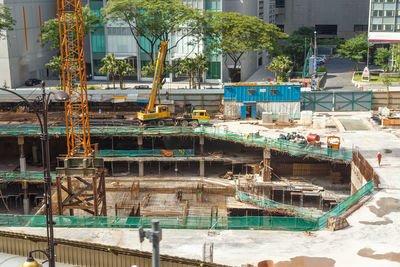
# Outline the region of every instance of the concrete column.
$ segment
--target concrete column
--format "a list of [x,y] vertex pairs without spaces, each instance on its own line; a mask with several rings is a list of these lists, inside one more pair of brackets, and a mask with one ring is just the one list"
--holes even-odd
[[32,156],[33,164],[38,164],[38,148],[35,143],[34,143],[32,147]]
[[200,177],[205,177],[205,164],[204,160],[200,160]]
[[138,137],[138,142],[139,150],[142,150],[143,148],[143,137],[144,136],[140,135]]
[[28,194],[28,184],[27,182],[23,182],[22,184],[22,188],[24,191],[23,205],[24,213],[25,215],[29,215],[29,208],[30,206]]
[[143,177],[144,175],[144,162],[142,161],[140,161],[138,162],[139,166],[139,177]]
[[265,148],[263,154],[263,164],[264,166],[262,171],[263,181],[266,182],[271,181],[271,169],[270,165],[271,153],[269,148]]
[[204,152],[204,135],[200,135],[200,141],[199,139],[200,149],[200,153],[203,154]]
[[19,153],[20,155],[20,172],[26,172],[26,160],[24,152],[24,137],[22,136],[18,136]]

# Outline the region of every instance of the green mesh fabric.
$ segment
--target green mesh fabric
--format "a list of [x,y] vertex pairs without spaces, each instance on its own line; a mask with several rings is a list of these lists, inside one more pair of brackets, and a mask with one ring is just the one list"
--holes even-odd
[[[5,180],[9,181],[16,180],[43,180],[43,172],[23,172],[25,173],[17,172],[0,172],[0,180]],[[56,174],[54,171],[52,174],[51,172],[52,179],[55,180],[56,178]]]
[[[343,149],[331,149],[320,147],[303,145],[290,142],[286,140],[281,140],[260,136],[231,132],[222,128],[210,127],[199,127],[195,128],[191,127],[166,127],[146,128],[131,126],[121,126],[99,127],[94,126],[90,128],[91,135],[111,136],[122,135],[126,136],[135,135],[143,135],[147,136],[158,135],[172,135],[183,134],[187,135],[194,134],[202,134],[206,136],[227,140],[243,142],[285,151],[295,156],[314,156],[323,158],[350,162],[352,159],[352,151]],[[39,135],[41,130],[37,127],[19,126],[0,127],[0,135],[16,136],[23,135]],[[65,127],[50,127],[48,132],[52,135],[65,135]]]
[[[334,216],[339,216],[350,207],[372,191],[372,181],[365,185],[355,193],[325,214],[317,218],[305,217],[278,217],[256,216],[234,217],[196,217],[192,216],[186,217],[119,217],[111,216],[105,217],[83,216],[54,216],[55,227],[80,228],[136,228],[143,226],[150,229],[152,224],[152,219],[158,219],[162,228],[167,229],[192,229],[239,230],[273,230],[296,231],[314,231],[322,229],[326,227],[328,218]],[[46,227],[46,216],[0,214],[0,227]],[[273,205],[271,207],[284,208],[289,205],[283,205],[269,200],[267,205]],[[299,215],[303,212],[298,207]]]
[[[152,150],[101,150],[98,152],[98,156],[101,157],[165,157],[167,156],[162,153],[164,151],[160,149],[156,149]],[[174,150],[163,150],[167,152],[172,152],[173,157],[193,157],[194,155],[194,150],[192,149],[178,149]]]

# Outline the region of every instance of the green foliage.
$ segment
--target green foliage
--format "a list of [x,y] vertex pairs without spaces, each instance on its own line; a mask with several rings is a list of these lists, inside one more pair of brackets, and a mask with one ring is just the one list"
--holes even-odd
[[324,66],[320,67],[317,69],[317,72],[327,72],[327,68]]
[[101,60],[103,64],[103,65],[99,70],[100,73],[102,74],[106,74],[111,75],[113,83],[113,87],[115,90],[115,77],[118,71],[117,63],[117,59],[115,58],[114,54],[108,54]]
[[390,77],[388,76],[390,75],[385,74],[382,78],[382,82],[386,87],[387,85],[387,88],[392,85],[392,82]]
[[61,56],[53,56],[49,63],[45,64],[45,67],[51,71],[56,73],[59,74],[62,72],[62,63]]
[[129,63],[124,60],[117,60],[116,68],[118,76],[119,76],[120,88],[121,89],[123,89],[124,76],[134,73],[135,71],[134,67],[132,67]]
[[[185,36],[196,36],[201,32],[202,17],[199,11],[190,7],[178,0],[109,0],[103,11],[107,19],[115,24],[123,24],[128,26],[137,44],[143,52],[147,54],[150,60],[152,66],[155,60],[155,55],[157,51],[156,47],[161,40],[168,41],[171,36],[178,32],[180,33],[174,43],[174,45],[169,47],[168,51],[172,50]],[[142,37],[147,41],[146,43],[139,41]]]
[[0,4],[0,38],[1,38],[5,37],[6,33],[5,31],[8,30],[13,30],[13,24],[14,26],[16,22],[11,15],[10,10],[10,8],[2,4]]
[[[45,44],[51,43],[51,49],[59,49],[60,36],[59,35],[59,23],[57,18],[53,18],[44,22],[41,28],[42,38]],[[89,32],[94,32],[103,22],[102,16],[91,11],[87,5],[82,8],[83,30],[85,35],[89,34]]]
[[51,71],[58,74],[60,81],[60,85],[61,83],[61,75],[60,75],[62,71],[62,63],[61,56],[53,56],[49,63],[45,64],[45,67]]
[[392,44],[391,46],[391,50],[393,57],[393,65],[392,67],[393,71],[399,71],[400,69],[400,45],[398,44]]
[[[143,66],[141,72],[142,76],[147,77],[153,77],[154,75],[155,69],[155,65],[153,65],[150,61],[147,65]],[[175,71],[176,67],[171,65],[167,62],[165,60],[163,68],[162,75],[161,77],[165,77],[170,73]]]
[[[243,54],[254,51],[264,50],[268,51],[270,55],[276,55],[280,53],[279,49],[278,40],[287,37],[286,33],[282,33],[278,27],[272,24],[264,23],[260,18],[243,15],[238,13],[224,12],[209,12],[206,17],[206,21],[209,26],[207,29],[207,38],[208,52],[214,53],[221,51],[223,55],[230,58],[234,64],[233,70],[236,70],[240,62],[240,59]],[[230,75],[232,80],[233,76],[231,71]]]
[[278,72],[281,77],[285,77],[281,75],[284,73],[286,74],[287,72],[293,64],[293,63],[288,56],[281,55],[274,58],[273,59],[270,64],[265,68],[267,68],[275,73],[275,80],[279,79],[278,78]]
[[391,56],[391,52],[389,49],[385,48],[379,48],[375,51],[374,64],[383,68],[384,72],[388,71],[389,67],[389,60]]
[[187,73],[189,77],[189,86],[190,88],[194,88],[196,87],[195,80],[195,76],[197,79],[197,88],[200,89],[202,78],[202,74],[206,71],[208,70],[208,59],[206,55],[202,54],[198,54],[196,53],[194,58],[187,58],[182,61],[178,64],[178,74],[185,73]]
[[284,51],[290,57],[297,67],[303,66],[304,62],[304,53],[309,50],[311,41],[314,37],[314,29],[309,27],[302,27],[292,33],[287,40],[286,45]]
[[368,39],[366,34],[361,34],[349,40],[348,40],[342,45],[340,47],[337,51],[339,55],[343,56],[353,61],[354,61],[355,67],[354,65],[355,70],[358,70],[358,64],[360,60],[362,60],[367,53],[368,49]]

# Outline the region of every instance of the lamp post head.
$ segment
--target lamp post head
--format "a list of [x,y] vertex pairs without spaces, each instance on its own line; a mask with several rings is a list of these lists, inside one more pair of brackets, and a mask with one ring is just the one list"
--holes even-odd
[[43,265],[39,263],[32,257],[31,252],[26,260],[20,267],[42,267]]
[[65,102],[69,99],[69,95],[66,92],[62,91],[58,91],[54,93],[54,97],[57,102]]

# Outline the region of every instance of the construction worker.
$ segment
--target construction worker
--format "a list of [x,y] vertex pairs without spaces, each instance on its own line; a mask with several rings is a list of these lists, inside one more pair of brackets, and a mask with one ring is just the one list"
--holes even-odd
[[382,156],[380,152],[379,151],[377,155],[378,163],[378,164],[380,168]]

